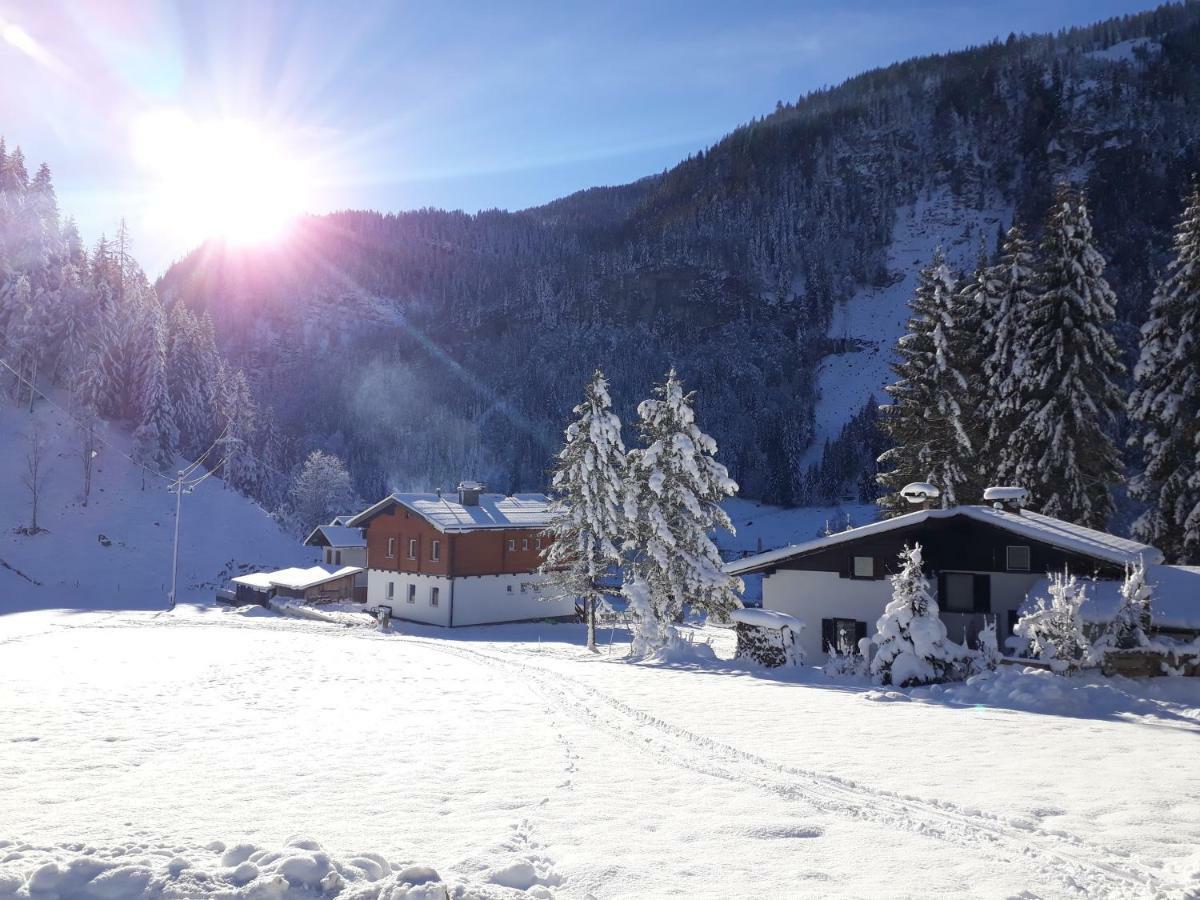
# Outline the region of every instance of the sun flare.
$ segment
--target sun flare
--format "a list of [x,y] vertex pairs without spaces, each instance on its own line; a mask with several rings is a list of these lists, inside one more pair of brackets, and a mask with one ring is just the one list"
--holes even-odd
[[147,213],[153,227],[171,230],[195,242],[213,237],[237,243],[263,242],[276,238],[305,207],[308,180],[299,161],[290,155],[280,142],[254,123],[237,119],[200,122],[179,111],[167,110],[145,114],[136,121],[133,131],[133,150],[138,161],[149,173],[152,185]]

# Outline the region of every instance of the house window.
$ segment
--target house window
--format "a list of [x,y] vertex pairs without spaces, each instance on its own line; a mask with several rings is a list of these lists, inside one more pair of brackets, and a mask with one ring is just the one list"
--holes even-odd
[[523,582],[520,586],[521,593],[527,593],[529,585]]
[[857,648],[857,643],[861,638],[866,637],[866,623],[856,620],[840,618],[822,619],[822,637],[826,652],[836,650],[843,653],[856,652]]
[[522,538],[522,551],[528,551],[529,547],[529,542],[528,538]]
[[1028,546],[1007,546],[1006,551],[1006,568],[1010,571],[1019,571],[1026,572],[1030,571],[1031,563],[1031,552]]
[[418,542],[416,538],[410,538],[408,546],[408,558],[412,560],[417,559],[418,551]]
[[507,546],[509,551],[515,551],[516,543],[515,539],[508,539]]
[[542,549],[542,538],[538,536],[535,540],[535,549],[540,550]]
[[852,562],[852,577],[860,579],[873,579],[875,576],[875,562],[874,557],[868,556],[854,556]]
[[430,559],[434,561],[440,560],[440,540],[432,540],[430,547]]
[[340,566],[342,561],[342,554],[340,550],[339,550],[334,553],[334,560],[335,564]]
[[430,607],[437,607],[439,604],[439,597],[440,589],[437,587],[431,587],[430,594]]
[[506,589],[508,593],[513,593],[513,586],[514,585],[510,584],[506,586]]
[[940,598],[942,609],[948,612],[975,612],[975,578],[973,574],[967,573],[948,572],[943,574],[944,598]]
[[395,591],[395,583],[390,581],[387,584],[387,592],[386,590],[387,599],[391,600],[394,599]]
[[411,604],[415,604],[417,588],[415,584],[410,583],[407,588],[407,603]]
[[387,549],[387,558],[391,559],[396,557],[396,538],[388,538]]

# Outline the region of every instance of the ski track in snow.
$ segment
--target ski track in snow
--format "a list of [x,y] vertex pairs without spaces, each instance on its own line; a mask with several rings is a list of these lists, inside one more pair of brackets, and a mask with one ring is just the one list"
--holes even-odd
[[[663,765],[672,766],[805,803],[821,812],[895,828],[993,857],[999,865],[1037,874],[1031,881],[1036,886],[1056,885],[1063,894],[1093,897],[1196,897],[1187,888],[1170,882],[1120,849],[1096,844],[1063,830],[1046,830],[1025,819],[1002,817],[974,808],[873,788],[866,784],[776,762],[664,720],[567,674],[525,661],[536,655],[518,648],[480,651],[458,643],[342,625],[346,637],[409,644],[472,662],[509,677],[537,697],[561,752],[562,790],[572,791],[580,754],[561,725],[567,717]],[[0,643],[14,643],[78,628],[226,627],[290,630],[337,630],[340,626],[295,619],[248,619],[227,615],[186,618],[132,617],[118,612],[14,636]],[[527,853],[531,862],[518,869],[484,873],[491,884],[525,890],[520,884],[555,886],[562,883],[549,858]],[[535,823],[527,819],[516,825],[505,849],[531,851],[539,846],[530,836]],[[819,837],[820,828],[810,834],[763,832],[764,837]],[[548,795],[538,806],[554,802]]]
[[561,710],[656,758],[708,776],[741,783],[804,801],[823,811],[865,819],[1003,857],[1004,864],[1032,864],[1046,879],[1084,896],[1135,897],[1159,894],[1166,889],[1159,877],[1131,860],[1120,850],[1092,845],[1067,832],[1042,830],[1030,823],[1014,821],[936,801],[898,795],[839,778],[779,764],[667,722],[569,676],[524,663],[457,646],[414,638],[404,638],[435,650],[515,674],[535,686]]

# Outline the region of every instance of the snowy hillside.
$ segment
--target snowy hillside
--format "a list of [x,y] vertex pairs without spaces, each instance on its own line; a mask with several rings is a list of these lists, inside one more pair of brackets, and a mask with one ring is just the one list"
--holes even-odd
[[[33,415],[6,402],[0,409],[0,481],[0,613],[31,609],[66,608],[156,609],[164,606],[170,574],[175,501],[164,480],[146,476],[144,490],[142,472],[117,451],[129,451],[129,437],[116,428],[101,433],[113,446],[99,445],[88,506],[81,506],[83,478],[81,444],[74,423],[65,413],[41,403]],[[179,569],[179,602],[211,602],[215,588],[248,565],[277,567],[314,563],[316,556],[282,531],[261,509],[213,477],[183,498]],[[44,437],[46,478],[38,520],[45,532],[30,536],[15,531],[30,525],[30,497],[19,476],[24,471],[30,436],[37,430]]]
[[835,307],[828,335],[849,349],[823,358],[817,372],[819,394],[814,413],[814,440],[804,458],[805,465],[818,462],[826,440],[836,438],[841,428],[872,393],[882,403],[888,400],[883,388],[895,379],[889,367],[896,341],[904,332],[909,313],[907,304],[913,295],[919,270],[929,263],[939,245],[952,266],[970,271],[978,257],[981,239],[989,253],[993,250],[998,228],[1011,225],[1012,209],[1004,204],[982,210],[966,209],[945,191],[938,191],[914,204],[898,209],[887,261],[890,283],[881,287],[864,287],[849,300]]

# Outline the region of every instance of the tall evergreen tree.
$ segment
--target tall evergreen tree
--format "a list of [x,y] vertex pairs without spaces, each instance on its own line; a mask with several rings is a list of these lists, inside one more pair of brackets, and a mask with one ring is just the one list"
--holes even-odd
[[737,486],[716,458],[717,444],[696,426],[693,406],[694,394],[686,393],[673,368],[662,385],[655,386],[654,397],[639,404],[639,432],[643,446],[628,453],[625,513],[628,524],[626,547],[629,559],[625,574],[638,585],[633,592],[644,593],[657,621],[651,625],[674,622],[681,617],[687,603],[720,620],[740,605],[741,582],[722,571],[723,563],[709,533],[718,528],[733,531],[733,526],[719,502],[737,492]]
[[886,388],[893,402],[882,408],[881,428],[894,445],[878,458],[883,469],[877,479],[889,492],[878,500],[886,515],[905,511],[905,504],[898,491],[911,481],[929,481],[940,488],[943,505],[951,506],[969,499],[973,471],[972,447],[959,398],[966,396],[970,382],[960,367],[961,341],[956,320],[956,283],[939,248],[931,264],[921,270],[915,294],[909,304],[912,314],[896,349],[899,360],[892,367],[899,380]]
[[1105,528],[1113,510],[1110,488],[1122,478],[1122,461],[1108,432],[1122,412],[1123,400],[1118,382],[1124,371],[1111,330],[1117,301],[1104,276],[1104,259],[1095,247],[1086,203],[1080,192],[1062,184],[1051,209],[1042,248],[1041,290],[1029,314],[1028,342],[1016,392],[1020,399],[1016,428],[1007,446],[1004,469],[1015,482],[1027,488],[1043,513],[1094,528]]
[[134,433],[136,457],[141,464],[153,471],[168,473],[174,460],[178,441],[178,434],[166,381],[166,335],[161,309],[152,318],[147,342],[149,346],[141,375],[140,399],[141,421]]
[[1134,371],[1135,388],[1130,400],[1130,414],[1136,429],[1131,441],[1144,454],[1144,471],[1132,482],[1135,495],[1149,504],[1134,526],[1135,535],[1159,548],[1174,562],[1200,564],[1200,183],[1193,190],[1175,232],[1175,256],[1151,300],[1149,317],[1142,329],[1139,359]]
[[545,534],[552,540],[543,554],[542,569],[554,589],[551,595],[582,600],[587,608],[587,647],[595,652],[595,607],[610,591],[604,581],[621,563],[620,545],[625,528],[624,505],[625,452],[619,419],[612,411],[606,378],[598,369],[586,386],[585,399],[572,410],[579,417],[567,427],[565,445],[559,453],[553,480],[554,500],[551,505],[553,519]]
[[980,415],[984,431],[984,440],[981,457],[990,472],[991,480],[998,484],[1013,480],[1013,475],[1005,469],[1005,448],[1017,423],[1017,414],[1022,405],[1019,389],[1025,374],[1026,352],[1029,342],[1028,318],[1036,293],[1036,263],[1033,244],[1026,240],[1020,227],[1015,223],[1002,238],[999,262],[989,270],[988,277],[980,285],[985,310],[982,336],[987,353],[983,361],[983,379],[986,388]]

